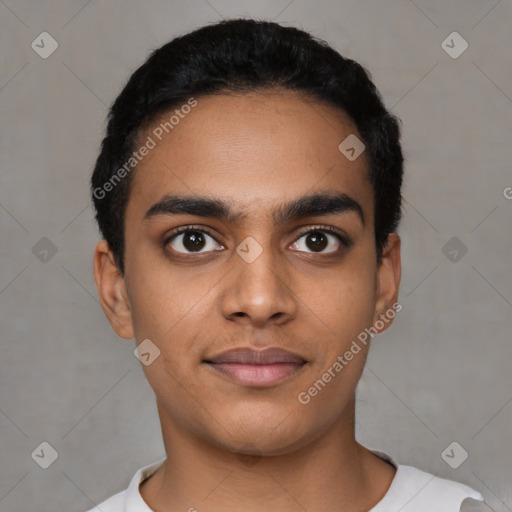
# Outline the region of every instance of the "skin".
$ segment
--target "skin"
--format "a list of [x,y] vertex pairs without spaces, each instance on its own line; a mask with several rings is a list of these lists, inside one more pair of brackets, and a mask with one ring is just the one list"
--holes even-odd
[[[292,91],[270,91],[200,97],[197,106],[139,163],[134,175],[125,218],[125,275],[120,274],[105,240],[98,243],[94,258],[94,273],[102,306],[117,335],[140,342],[148,338],[160,349],[160,356],[142,369],[155,393],[168,460],[140,486],[141,496],[157,512],[195,510],[202,512],[340,510],[347,512],[367,511],[382,499],[392,482],[396,469],[356,442],[354,430],[355,390],[366,360],[367,345],[305,406],[296,398],[322,376],[365,328],[370,327],[397,301],[401,272],[399,236],[390,233],[381,264],[377,265],[373,219],[374,201],[365,153],[351,162],[337,149],[342,139],[358,130],[344,113]],[[271,387],[257,388],[240,385],[202,363],[203,359],[235,347],[272,347],[285,348],[309,361],[299,372]],[[271,214],[276,206],[315,192],[345,193],[357,201],[364,211],[365,225],[354,211],[298,219],[275,225]],[[144,222],[144,213],[166,193],[214,197],[231,202],[244,216],[236,222],[187,214],[161,215]],[[345,248],[329,233],[325,249],[313,250],[299,229],[332,226],[349,236],[353,246]],[[206,235],[202,254],[193,253],[182,235],[164,245],[174,228],[191,225],[211,230],[215,240]],[[256,239],[264,252],[249,264],[235,250],[248,235]]]

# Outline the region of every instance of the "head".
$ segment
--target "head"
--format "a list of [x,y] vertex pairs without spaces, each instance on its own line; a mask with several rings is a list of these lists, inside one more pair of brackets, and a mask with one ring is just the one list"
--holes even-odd
[[[199,29],[158,48],[132,76],[110,109],[107,130],[90,184],[102,239],[95,252],[95,276],[103,309],[117,334],[140,343],[149,339],[152,363],[142,366],[157,397],[160,414],[168,423],[235,452],[250,443],[263,453],[282,453],[316,438],[347,415],[370,344],[358,342],[359,350],[351,349],[358,336],[394,308],[400,280],[400,241],[396,232],[401,214],[402,157],[398,120],[387,111],[368,73],[359,65],[303,31],[269,22],[230,20]],[[231,348],[265,349],[271,347],[284,349],[303,361],[299,369],[277,382],[263,386],[246,385],[212,368],[212,361]],[[309,401],[297,398],[327,373],[323,389],[308,393]],[[339,357],[352,350],[353,356],[338,370]],[[346,152],[345,139],[355,146],[357,158]],[[391,317],[380,330],[390,326]]]

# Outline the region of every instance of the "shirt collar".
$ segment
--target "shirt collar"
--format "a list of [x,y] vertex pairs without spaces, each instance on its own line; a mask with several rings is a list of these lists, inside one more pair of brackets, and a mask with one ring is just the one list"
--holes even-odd
[[[126,491],[125,498],[125,512],[153,512],[142,498],[139,488],[140,484],[156,472],[166,459],[166,456],[138,470],[133,477]],[[393,465],[398,470],[389,490],[388,489],[387,497],[393,486],[393,482],[397,481],[397,477],[399,470],[399,464],[389,455],[383,452],[366,447],[372,452],[379,457]]]
[[157,470],[163,463],[167,459],[164,457],[138,470],[133,477],[126,491],[124,508],[126,512],[153,512],[143,499],[140,493],[139,487],[141,483],[157,471]]

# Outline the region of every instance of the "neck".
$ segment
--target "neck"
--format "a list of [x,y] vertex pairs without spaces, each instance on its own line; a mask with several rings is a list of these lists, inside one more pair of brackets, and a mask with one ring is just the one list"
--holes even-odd
[[222,448],[177,427],[175,423],[167,420],[160,406],[159,411],[167,459],[154,475],[141,484],[140,491],[143,498],[151,508],[160,512],[189,511],[218,511],[227,512],[243,510],[249,512],[276,510],[287,512],[302,512],[306,510],[342,510],[346,512],[369,510],[383,497],[390,485],[395,473],[394,468],[355,441],[354,430],[354,398],[347,407],[346,413],[321,436],[301,447],[281,455],[266,456],[237,454]]

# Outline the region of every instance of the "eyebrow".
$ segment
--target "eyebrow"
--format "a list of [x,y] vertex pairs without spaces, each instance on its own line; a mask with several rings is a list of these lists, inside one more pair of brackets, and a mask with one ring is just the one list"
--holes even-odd
[[[185,214],[214,218],[233,223],[240,222],[247,214],[237,209],[232,201],[224,201],[220,199],[202,196],[189,196],[165,195],[162,199],[151,206],[144,215],[144,222],[162,216]],[[363,226],[365,225],[365,219],[362,207],[356,200],[346,194],[317,193],[312,195],[303,196],[283,204],[273,209],[272,214],[276,225],[283,224],[289,221],[314,216],[324,216],[349,212],[355,212],[360,219]]]

